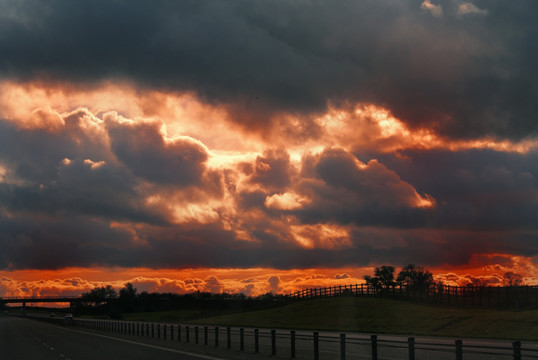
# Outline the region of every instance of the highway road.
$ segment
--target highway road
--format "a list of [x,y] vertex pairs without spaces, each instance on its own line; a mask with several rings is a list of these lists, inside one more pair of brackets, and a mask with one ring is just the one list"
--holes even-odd
[[[208,327],[208,340],[206,346],[203,326],[198,326],[198,344],[195,344],[195,326],[190,324],[190,342],[186,342],[186,325],[182,325],[182,338],[178,340],[177,325],[172,339],[169,324],[166,339],[161,327],[160,337],[152,337],[147,333],[137,335],[127,335],[109,328],[99,330],[88,325],[107,322],[96,320],[84,320],[86,325],[79,322],[79,326],[62,326],[44,322],[45,318],[39,321],[16,316],[0,316],[0,359],[40,359],[73,360],[96,359],[102,360],[115,359],[163,359],[208,360],[231,359],[239,360],[252,359],[290,359],[290,330],[276,329],[276,355],[272,355],[271,331],[267,329],[259,329],[259,354],[254,353],[254,329],[248,328],[244,329],[244,350],[240,349],[239,328],[231,328],[231,346],[227,348],[226,327],[219,327],[219,345],[215,347],[215,327]],[[492,360],[513,359],[512,341],[480,340],[463,340],[463,360]],[[454,339],[442,338],[415,337],[415,360],[451,360],[456,359]],[[409,358],[407,337],[394,335],[378,335],[377,350],[379,360],[396,360]],[[345,346],[346,360],[372,359],[372,344],[369,334],[346,333]],[[339,334],[334,332],[319,332],[319,360],[341,359],[341,348]],[[314,359],[312,331],[296,331],[295,346],[297,359]],[[522,359],[538,359],[538,343],[523,342]]]
[[133,339],[116,338],[105,334],[96,334],[71,327],[54,325],[15,316],[0,316],[0,358],[8,360],[96,360],[141,359],[172,360],[221,360],[221,357],[202,354],[196,354],[191,352],[173,348],[140,342]]

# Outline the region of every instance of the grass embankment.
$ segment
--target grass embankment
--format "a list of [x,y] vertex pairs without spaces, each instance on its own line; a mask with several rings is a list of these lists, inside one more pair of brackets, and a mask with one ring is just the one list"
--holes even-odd
[[196,309],[187,309],[183,310],[174,310],[153,312],[131,313],[126,313],[122,315],[122,320],[133,321],[161,322],[183,322],[185,318],[189,318],[189,317],[202,314],[204,310]]
[[424,335],[429,336],[471,337],[501,339],[538,340],[538,310],[517,311],[423,305],[388,299],[351,297],[341,297],[304,301],[273,309],[233,314],[197,320],[192,323],[237,326],[315,330],[331,330],[347,332],[356,332]]

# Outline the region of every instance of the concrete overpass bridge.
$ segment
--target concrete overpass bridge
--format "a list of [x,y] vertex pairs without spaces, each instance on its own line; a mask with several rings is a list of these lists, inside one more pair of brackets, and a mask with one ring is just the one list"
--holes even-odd
[[11,304],[21,304],[24,310],[27,306],[28,303],[69,303],[70,308],[72,307],[73,303],[82,301],[82,298],[80,296],[76,297],[56,296],[46,296],[42,297],[10,297],[0,298],[0,305]]

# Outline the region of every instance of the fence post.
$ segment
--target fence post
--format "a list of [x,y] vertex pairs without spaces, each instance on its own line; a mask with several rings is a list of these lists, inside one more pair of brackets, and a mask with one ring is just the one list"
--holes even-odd
[[189,343],[190,341],[190,328],[187,324],[186,329],[186,342]]
[[229,327],[227,327],[227,348],[230,349],[231,347],[231,328]]
[[345,360],[346,356],[346,337],[345,333],[341,333],[340,336],[340,344],[341,360]]
[[371,339],[372,353],[372,360],[377,360],[377,335],[371,335]]
[[208,327],[206,326],[204,326],[204,345],[208,345]]
[[240,351],[244,351],[244,328],[240,328]]
[[163,325],[163,339],[166,340],[167,332],[167,325],[165,325],[167,324]]
[[293,329],[290,333],[291,351],[291,358],[295,358],[295,332]]
[[314,353],[314,360],[319,360],[319,334],[318,332],[314,332],[313,335]]
[[155,333],[154,329],[154,325],[152,322],[151,327],[151,335],[152,333],[151,337],[154,338]]
[[195,326],[195,344],[198,344],[199,342],[198,327],[199,326]]
[[409,356],[409,360],[415,360],[415,351],[414,347],[415,343],[415,339],[414,337],[410,337],[409,339],[408,337],[408,346]]
[[513,359],[516,360],[521,360],[521,342],[519,341],[515,341],[512,343],[513,347]]
[[178,342],[181,342],[181,325],[178,325],[177,329],[178,333]]
[[271,342],[272,354],[273,356],[276,355],[276,332],[275,330],[271,330]]
[[254,330],[255,340],[255,353],[258,353],[259,351],[259,330],[257,329]]
[[463,360],[462,347],[462,340],[455,340],[456,352],[456,360]]
[[172,325],[170,325],[170,336],[172,342],[174,339],[174,326]]
[[218,347],[219,345],[219,328],[217,327],[215,327],[215,347]]

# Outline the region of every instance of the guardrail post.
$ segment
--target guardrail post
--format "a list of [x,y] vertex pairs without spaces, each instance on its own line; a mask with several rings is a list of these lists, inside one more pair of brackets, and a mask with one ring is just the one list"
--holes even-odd
[[215,327],[215,347],[218,347],[219,345],[219,328],[217,327]]
[[151,337],[154,338],[155,334],[154,328],[154,324],[152,322],[151,327]]
[[160,339],[160,324],[157,324],[157,338]]
[[136,335],[139,336],[140,336],[140,323],[137,323],[136,328]]
[[143,338],[144,334],[144,323],[142,323],[141,326],[141,335]]
[[230,349],[231,347],[231,328],[229,327],[227,327],[227,348]]
[[291,351],[291,358],[295,358],[295,336],[296,334],[294,330],[293,329],[290,333]]
[[254,330],[255,342],[255,353],[259,353],[259,330],[257,329]]
[[272,354],[273,356],[276,355],[276,330],[271,330],[271,344]]
[[376,360],[378,359],[377,342],[377,335],[371,335],[372,356],[372,360]]
[[314,332],[313,335],[314,353],[314,360],[319,360],[319,334],[318,332]]
[[167,326],[165,323],[163,326],[163,339],[166,340],[167,332]]
[[198,327],[199,326],[195,326],[195,344],[198,344],[199,342]]
[[460,339],[456,340],[455,339],[456,355],[456,360],[463,360],[463,351],[462,340],[458,340]]
[[409,356],[409,360],[415,360],[415,351],[414,347],[415,343],[415,339],[414,337],[410,337],[409,339],[408,337],[408,346]]
[[178,342],[181,342],[181,325],[179,325],[177,326],[178,336]]
[[519,341],[515,341],[512,343],[513,347],[513,359],[516,360],[521,360],[521,342]]
[[188,325],[185,327],[186,335],[186,342],[189,343],[190,341],[190,328]]
[[208,327],[206,326],[204,326],[204,345],[208,345]]
[[240,328],[240,351],[244,351],[244,328]]
[[172,325],[170,325],[170,336],[172,342],[174,339],[174,326]]
[[345,360],[346,356],[346,338],[345,333],[341,333],[340,336],[340,344],[341,360]]

